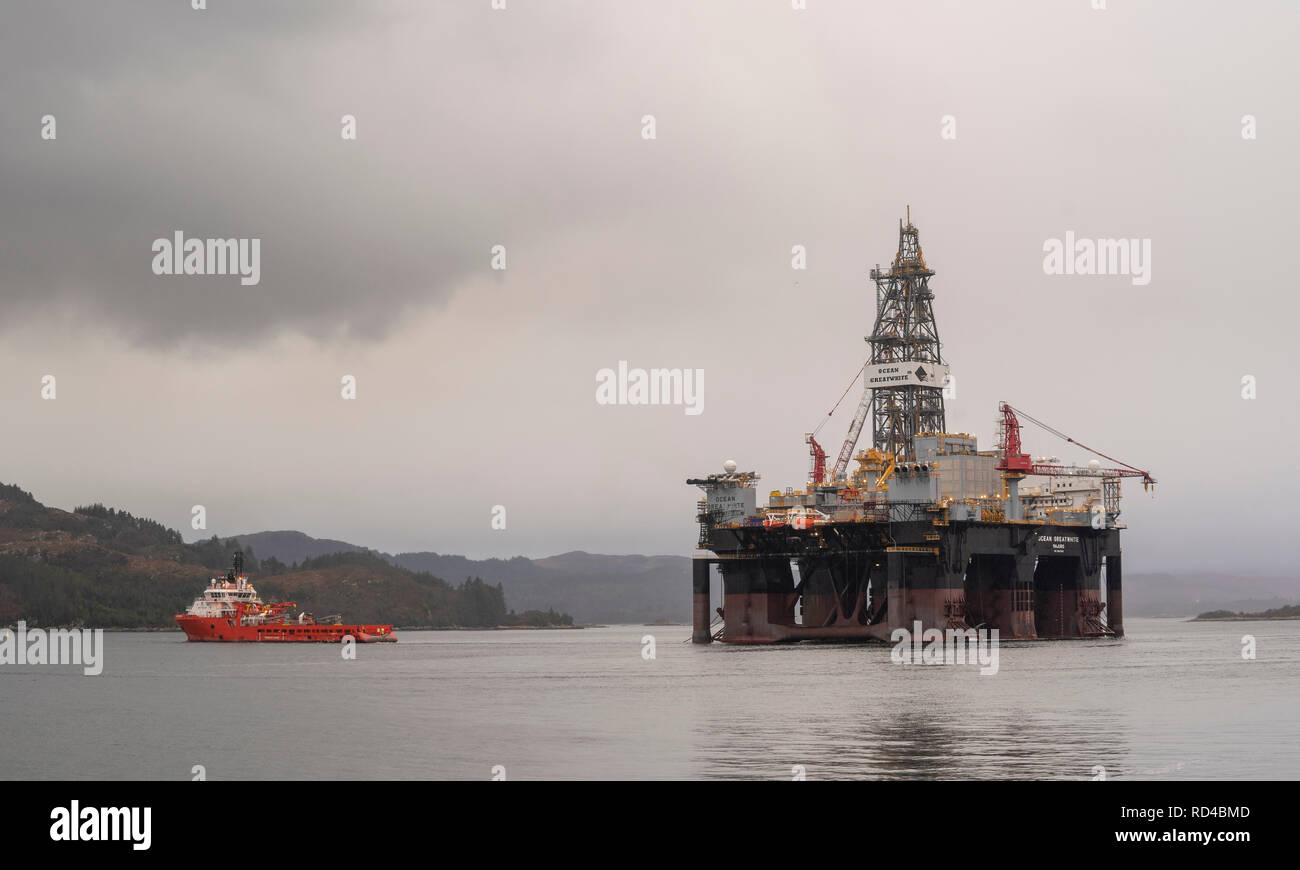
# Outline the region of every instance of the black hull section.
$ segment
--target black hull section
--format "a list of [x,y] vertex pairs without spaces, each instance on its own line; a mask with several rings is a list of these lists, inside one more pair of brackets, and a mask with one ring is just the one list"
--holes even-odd
[[1119,530],[1016,522],[985,523],[919,520],[900,522],[830,523],[809,529],[746,527],[709,528],[706,546],[713,554],[696,556],[693,578],[695,643],[714,640],[709,594],[714,565],[718,566],[723,590],[722,627],[716,638],[730,643],[769,643],[802,640],[889,640],[894,629],[971,628],[999,629],[1000,639],[1096,638],[1123,635]]

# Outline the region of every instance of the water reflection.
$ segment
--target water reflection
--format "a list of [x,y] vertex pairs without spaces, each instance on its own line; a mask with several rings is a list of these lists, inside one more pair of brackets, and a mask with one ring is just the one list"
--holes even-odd
[[697,731],[699,775],[711,778],[792,778],[795,765],[803,765],[808,779],[1091,779],[1103,771],[1107,780],[1136,772],[1130,763],[1131,732],[1125,712],[1111,708],[1069,718],[1024,710],[973,712],[966,704],[857,709],[850,715],[795,716],[759,719],[718,712]]

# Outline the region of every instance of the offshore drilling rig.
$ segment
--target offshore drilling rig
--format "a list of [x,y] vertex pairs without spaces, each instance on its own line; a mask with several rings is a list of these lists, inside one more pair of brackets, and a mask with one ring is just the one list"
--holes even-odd
[[[931,277],[909,209],[890,268],[870,270],[876,290],[876,315],[862,376],[863,394],[833,467],[816,437],[822,426],[804,436],[810,455],[809,481],[803,490],[771,491],[766,507],[757,504],[755,472],[740,472],[730,459],[721,473],[686,480],[704,491],[697,510],[700,534],[693,566],[694,642],[766,643],[812,639],[889,640],[894,628],[999,629],[1002,639],[1122,637],[1122,574],[1119,515],[1121,478],[1140,477],[1145,490],[1156,483],[1149,473],[1095,451],[1004,402],[999,405],[997,450],[979,451],[975,435],[947,432],[943,395],[950,382],[932,309]],[[1099,457],[1085,466],[1062,465],[1055,457],[1030,457],[1021,448],[1021,418]],[[714,564],[722,581],[721,627],[715,631],[709,597]],[[872,446],[854,453],[868,416],[872,424]]]

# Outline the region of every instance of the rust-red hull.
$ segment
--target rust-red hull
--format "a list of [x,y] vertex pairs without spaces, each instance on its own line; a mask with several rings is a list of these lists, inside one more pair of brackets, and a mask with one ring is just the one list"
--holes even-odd
[[709,643],[720,634],[712,627],[711,564],[720,566],[723,606],[720,639],[726,643],[759,644],[809,640],[891,641],[897,629],[963,630],[970,628],[998,629],[1000,640],[1123,637],[1120,529],[1018,522],[950,521],[946,517],[889,521],[854,521],[819,525],[810,530],[736,526],[711,527],[703,543],[715,555],[695,557],[692,576],[695,643]]
[[340,643],[346,635],[360,643],[381,642],[393,642],[397,640],[391,625],[342,625],[326,624],[266,623],[255,625],[239,625],[236,620],[223,618],[208,618],[185,614],[175,616],[176,623],[186,633],[188,641],[201,642],[303,642]]

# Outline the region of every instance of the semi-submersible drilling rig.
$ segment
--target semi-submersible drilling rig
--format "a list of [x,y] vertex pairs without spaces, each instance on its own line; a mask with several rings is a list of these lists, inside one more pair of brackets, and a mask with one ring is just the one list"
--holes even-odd
[[[1139,476],[1145,489],[1156,483],[1149,473],[1102,455],[1003,402],[999,407],[999,449],[981,452],[973,435],[947,433],[943,395],[950,382],[932,310],[931,276],[909,211],[906,224],[900,221],[898,251],[889,269],[872,268],[877,304],[869,357],[862,369],[863,394],[838,457],[831,468],[814,432],[804,436],[811,456],[810,480],[804,490],[771,491],[766,508],[756,505],[756,472],[739,472],[729,459],[722,473],[686,481],[705,492],[697,507],[700,535],[693,568],[694,642],[764,643],[810,639],[888,640],[895,628],[998,629],[1003,639],[1122,637],[1120,479]],[[1061,465],[1054,457],[1033,457],[1021,452],[1021,417],[1119,467]],[[720,627],[715,633],[709,593],[713,564],[720,568],[723,593]],[[866,418],[871,417],[872,446],[854,454]]]

